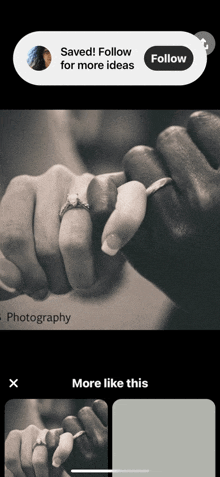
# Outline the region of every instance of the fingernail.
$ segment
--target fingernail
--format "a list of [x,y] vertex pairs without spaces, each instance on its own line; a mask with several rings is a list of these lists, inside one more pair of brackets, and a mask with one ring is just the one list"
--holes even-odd
[[61,459],[57,457],[58,458],[53,459],[52,461],[52,465],[57,468],[60,467],[61,463],[62,463]]
[[117,254],[117,253],[120,249],[122,245],[122,241],[118,235],[116,234],[109,234],[103,243],[101,248],[103,252],[111,256],[113,256]]
[[49,291],[46,289],[41,289],[39,290],[38,290],[32,294],[28,294],[28,296],[35,300],[43,301],[44,300],[49,296]]
[[0,288],[12,294],[16,293],[18,291],[14,288],[12,288],[7,285],[0,279]]

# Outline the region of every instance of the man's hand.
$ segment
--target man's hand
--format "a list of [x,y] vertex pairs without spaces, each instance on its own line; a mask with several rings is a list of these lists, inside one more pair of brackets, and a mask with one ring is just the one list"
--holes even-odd
[[[155,149],[144,146],[138,146],[131,149],[126,155],[123,163],[126,176],[128,181],[140,181],[147,188],[154,182],[163,177],[171,177],[173,181],[148,198],[146,215],[139,229],[127,245],[126,235],[120,245],[125,255],[138,272],[161,289],[177,304],[185,310],[199,311],[203,314],[220,313],[220,175],[220,118],[208,112],[198,112],[191,115],[189,119],[187,129],[175,126],[167,129],[159,135]],[[115,229],[110,232],[120,236],[121,224],[114,224]],[[111,222],[110,218],[105,227]]]
[[106,469],[108,462],[108,408],[106,403],[102,400],[96,400],[91,407],[83,407],[78,413],[77,417],[73,416],[69,416],[65,418],[62,424],[64,432],[70,432],[73,436],[80,431],[85,430],[85,433],[81,435],[74,440],[73,450],[69,457],[63,465],[64,469],[71,475],[71,469]]

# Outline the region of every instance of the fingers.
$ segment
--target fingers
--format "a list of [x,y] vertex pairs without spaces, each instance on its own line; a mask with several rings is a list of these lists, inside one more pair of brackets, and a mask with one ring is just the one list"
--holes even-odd
[[23,289],[24,285],[21,273],[19,269],[13,263],[8,260],[4,258],[0,258],[0,300],[7,300],[15,297],[21,294]]
[[[71,283],[78,286],[78,282],[91,281],[88,269],[91,256],[89,235],[87,225],[79,220],[79,226],[76,235],[75,255],[71,256],[73,261],[69,264],[69,253],[65,253],[69,237],[72,241],[71,226],[74,227],[74,223],[70,224],[65,240],[63,256],[59,246],[59,238],[60,224],[59,211],[65,202],[70,186],[74,184],[75,175],[65,167],[58,165],[51,167],[45,174],[37,177],[21,176],[16,178],[11,182],[1,203],[0,216],[1,221],[0,244],[5,257],[15,265],[20,270],[23,281],[22,289],[13,287],[15,279],[11,279],[12,285],[6,283],[2,287],[1,295],[2,299],[12,298],[23,292],[36,299],[44,299],[48,294],[48,290],[59,295],[71,291]],[[81,264],[88,264],[87,273],[81,274],[81,267],[79,263],[80,255],[85,257]],[[86,174],[77,178],[79,182],[84,182]],[[84,239],[84,244],[87,248],[82,246],[81,235]],[[70,267],[73,262],[75,263],[75,270]],[[71,279],[76,272],[76,280]],[[67,273],[71,274],[69,283]],[[80,254],[76,253],[80,247]],[[15,267],[12,273],[17,272]],[[19,287],[19,277],[17,281]]]
[[94,178],[93,178],[88,187],[87,196],[90,209],[90,212],[96,234],[98,240],[98,235],[103,228],[106,221],[114,209],[117,197],[117,187],[115,183],[111,177],[104,175],[100,175]]
[[[75,453],[74,458],[76,454],[78,454],[79,460],[80,462],[82,458],[89,459],[92,453],[91,445],[90,444],[88,440],[86,433],[81,435],[81,436],[77,438],[74,444]],[[74,416],[67,416],[63,421],[63,426],[64,432],[70,432],[74,436],[73,437],[79,432],[84,430],[78,418]],[[75,465],[75,462],[71,462],[71,466]]]
[[78,420],[75,416],[68,416],[63,420],[62,424],[64,432],[71,432],[73,436],[80,431],[82,431],[83,430]]
[[34,468],[35,477],[49,477],[48,462],[48,454],[47,447],[43,445],[39,445],[41,446],[36,446],[33,452],[32,459],[33,468]]
[[36,256],[33,232],[33,218],[36,195],[34,178],[26,176],[19,176],[11,181],[1,202],[0,215],[1,230],[0,231],[0,246],[3,253],[6,258],[17,266],[21,272],[24,283],[24,292],[31,296],[33,295],[42,297],[46,296],[48,292],[48,286],[46,276],[43,270],[39,264]]
[[[73,435],[74,443],[73,452],[70,456],[67,462],[65,462],[64,467],[67,470],[74,468],[104,468],[107,460],[107,428],[103,423],[107,423],[107,406],[105,402],[97,400],[94,404],[94,409],[87,406],[82,408],[78,413],[77,417],[69,416],[62,422],[63,426],[64,432],[69,432]],[[103,418],[99,419],[98,413]],[[84,431],[84,433],[80,435],[80,431]]]
[[20,448],[21,461],[22,469],[24,470],[26,477],[35,477],[35,475],[32,458],[33,458],[33,446],[39,434],[39,430],[36,426],[32,425],[30,425],[22,432],[21,449]]
[[[99,176],[92,180],[88,189],[89,202],[91,205],[91,209],[94,226],[96,226],[96,222],[100,222],[101,215],[101,224],[103,225],[102,218],[108,219],[103,231],[101,240],[102,242],[102,251],[111,256],[115,256],[119,249],[125,245],[133,236],[142,222],[145,215],[147,199],[145,187],[140,182],[132,181],[124,184],[125,178],[125,173],[116,173],[115,175],[107,174],[103,176]],[[118,189],[115,188],[117,184]]]
[[104,426],[107,426],[108,424],[108,407],[106,402],[102,400],[97,400],[93,402],[92,409],[101,421]]
[[88,212],[82,209],[68,211],[64,216],[62,220],[62,224],[60,230],[59,240],[60,248],[63,258],[68,279],[70,284],[73,289],[82,288],[86,288],[92,286],[95,280],[95,272],[92,249],[92,225],[90,216]]
[[60,437],[59,444],[53,455],[52,465],[57,468],[61,466],[63,462],[67,461],[66,460],[69,456],[72,451],[74,442],[73,435],[69,432],[64,432]]
[[[2,219],[3,226],[0,233],[0,243],[7,261],[1,263],[0,274],[0,299],[4,300],[12,298],[22,293],[26,293],[36,299],[44,299],[48,294],[48,290],[58,294],[67,293],[71,288],[88,289],[95,285],[95,292],[99,293],[100,283],[96,283],[97,275],[93,255],[94,230],[89,213],[83,209],[76,209],[66,212],[60,226],[59,211],[65,202],[68,192],[78,193],[81,201],[87,202],[86,192],[88,185],[93,178],[92,174],[84,174],[76,178],[66,167],[56,165],[40,176],[36,177],[22,176],[15,178],[10,184],[2,201],[0,215]],[[111,181],[112,187],[117,192],[116,185],[122,184],[125,179],[124,173],[114,173],[105,176],[105,180]],[[103,272],[104,266],[102,262],[98,267]],[[113,261],[110,265],[115,268]],[[96,217],[99,211],[95,210]],[[100,274],[103,282],[103,273]],[[103,213],[103,202],[101,208]],[[99,235],[101,242],[101,231]]]
[[98,176],[96,177],[101,178],[107,180],[112,180],[115,184],[117,188],[126,182],[126,177],[124,172],[122,171],[120,172],[110,173],[106,173]]
[[59,429],[53,429],[48,431],[45,437],[45,441],[47,445],[48,451],[49,452],[54,451],[57,447],[59,443],[60,437],[60,436],[63,432],[63,429],[61,428]]
[[[95,281],[95,270],[92,247],[92,223],[90,215],[88,211],[82,208],[74,208],[66,212],[63,217],[61,223],[59,237],[59,244],[62,256],[64,261],[66,273],[70,284],[73,289],[80,288],[88,288],[92,286]],[[77,193],[80,199],[83,203],[87,203],[87,189],[89,184],[94,177],[90,174],[84,174],[81,176],[77,177],[72,187],[69,192],[71,194]]]
[[6,440],[5,445],[5,464],[7,468],[10,472],[11,471],[14,476],[15,477],[26,477],[21,467],[20,455],[21,437],[21,431],[17,430],[15,430],[10,432]]
[[[105,427],[101,421],[98,416],[91,407],[87,406],[85,406],[79,411],[78,416],[79,419],[81,423],[82,423],[87,435],[88,436],[95,447],[99,444],[104,437],[104,434],[107,438],[107,436],[105,432],[106,431]],[[99,411],[103,413],[103,412],[104,405],[103,404],[102,411],[101,410]],[[106,419],[106,414],[105,417]]]
[[199,111],[192,114],[189,118],[187,126],[187,130],[190,136],[194,142],[204,155],[210,164],[214,169],[218,169],[220,164],[220,120],[219,116],[214,115],[207,111]]
[[56,294],[63,294],[68,292],[71,288],[68,281],[62,256],[59,247],[59,235],[60,223],[59,212],[66,199],[67,192],[69,188],[69,184],[74,180],[73,174],[66,168],[60,165],[56,165],[48,170],[44,175],[37,177],[37,197],[34,220],[34,234],[37,258],[43,269],[46,275],[50,291]]
[[[123,160],[123,165],[127,179],[130,181],[134,180],[143,183],[147,190],[154,182],[162,178],[171,176],[170,172],[165,162],[161,158],[157,151],[146,146],[137,146],[128,151]],[[157,229],[155,217],[159,215],[163,217],[163,222],[167,224],[167,227],[170,227],[174,216],[178,217],[179,203],[179,199],[174,181],[168,186],[164,187],[148,198],[148,203],[147,205],[148,211],[144,220],[145,229],[151,230],[152,226]],[[149,226],[149,221],[152,224]]]
[[33,446],[36,442],[37,438],[39,438],[44,442],[46,433],[49,432],[45,429],[40,431],[35,425],[30,425],[24,431],[12,430],[9,434],[5,444],[5,463],[7,468],[13,473],[14,477],[49,477],[48,462],[48,450],[45,444]]
[[[86,432],[86,435],[88,439],[88,443],[90,447],[86,453],[83,449],[81,450],[82,454],[85,458],[86,466],[91,466],[95,468],[105,468],[107,465],[107,454],[108,436],[108,432],[107,427],[103,425],[103,424],[97,415],[91,407],[86,406],[81,409],[78,414],[78,418],[82,424]],[[82,436],[76,441],[80,446],[81,440],[85,436]],[[103,413],[103,407],[102,410]]]
[[102,236],[102,251],[111,256],[115,255],[134,235],[140,226],[145,216],[147,204],[147,200],[146,189],[143,184],[137,181],[131,181],[119,187],[115,209],[108,220],[104,228]]
[[162,164],[158,155],[155,150],[149,147],[145,146],[136,146],[129,151],[124,157],[123,162],[123,166],[127,180],[130,181],[134,180],[143,183],[147,189],[153,182],[154,182],[162,177],[168,176],[169,174],[164,164]]
[[175,126],[167,129],[158,136],[156,148],[162,156],[169,170],[171,177],[181,193],[191,192],[196,187],[198,191],[210,177],[213,177],[213,169],[207,161],[205,157],[192,140],[188,134],[185,128]]

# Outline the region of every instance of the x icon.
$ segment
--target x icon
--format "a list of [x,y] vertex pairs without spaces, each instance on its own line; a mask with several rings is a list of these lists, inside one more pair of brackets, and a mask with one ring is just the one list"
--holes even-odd
[[16,384],[18,380],[19,379],[15,379],[14,381],[11,379],[8,380],[12,383],[9,385],[9,389],[10,388],[13,386],[14,386],[18,388],[18,385]]

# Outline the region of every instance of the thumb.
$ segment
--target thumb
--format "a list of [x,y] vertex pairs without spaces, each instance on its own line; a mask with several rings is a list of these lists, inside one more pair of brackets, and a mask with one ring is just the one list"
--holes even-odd
[[104,228],[102,236],[102,251],[111,256],[115,255],[121,248],[125,246],[134,235],[140,226],[145,216],[147,204],[147,197],[145,185],[137,181],[131,181],[119,187],[115,209],[110,216]]
[[73,435],[69,432],[64,432],[60,437],[59,443],[53,455],[52,465],[56,468],[59,468],[66,460],[69,456],[72,451],[73,447],[74,440]]

